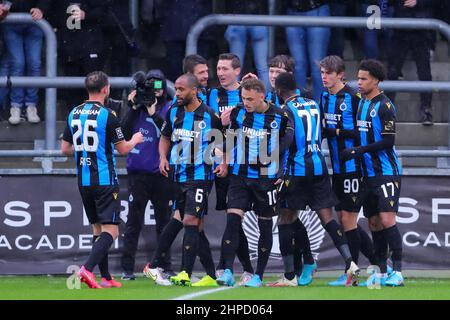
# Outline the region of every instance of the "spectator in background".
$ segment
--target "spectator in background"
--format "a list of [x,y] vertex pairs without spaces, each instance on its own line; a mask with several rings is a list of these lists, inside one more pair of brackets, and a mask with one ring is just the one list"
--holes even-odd
[[[52,13],[49,18],[57,33],[59,53],[62,60],[64,75],[69,76],[84,76],[94,71],[103,70],[104,64],[104,39],[101,27],[102,23],[106,19],[107,7],[108,3],[103,0],[78,0],[76,4],[70,0],[54,0],[52,8]],[[83,102],[86,96],[85,90],[74,89],[66,90],[65,98],[68,110]]]
[[450,24],[450,2],[448,1],[439,1],[439,5],[436,6],[436,10],[438,18]]
[[[393,33],[393,29],[385,29],[381,30],[373,29],[364,29],[363,35],[364,51],[364,55],[365,59],[379,59],[381,58],[379,42],[381,36],[383,40],[384,45],[381,47],[389,48],[392,42]],[[375,5],[379,7],[381,15],[381,18],[387,18],[393,17],[394,13],[394,5],[395,0],[364,0],[360,5],[361,16],[365,16],[370,17],[375,13],[370,9],[368,13],[368,7]]]
[[[0,59],[0,75],[1,77],[9,75],[9,69],[8,56],[5,47],[4,42],[3,33],[0,33],[1,40]],[[10,6],[6,3],[3,0],[0,4],[0,22],[5,19],[9,12]],[[0,110],[5,107],[6,102],[6,98],[9,92],[8,88],[4,87],[0,87]],[[0,117],[3,120],[1,116]]]
[[[167,85],[164,74],[159,70],[150,70],[147,74],[146,79],[160,81],[162,89],[155,90],[155,102],[150,105],[137,106],[135,96],[137,91],[132,91],[129,97],[130,108],[122,122],[123,134],[127,138],[140,131],[144,136],[144,143],[136,146],[127,156],[128,186],[130,206],[124,237],[124,246],[121,261],[123,271],[122,280],[134,280],[135,258],[139,237],[144,221],[144,214],[148,200],[153,204],[156,223],[156,233],[158,241],[164,228],[170,220],[171,212],[169,205],[170,197],[170,181],[159,172],[159,153],[158,149],[160,136],[160,131],[171,102],[166,89]],[[166,272],[171,270],[170,253],[161,260],[161,266]]]
[[[269,48],[268,41],[268,27],[264,26],[243,26],[231,25],[226,28],[225,37],[229,44],[230,52],[236,54],[244,65],[245,58],[247,39],[250,38],[253,50],[254,61],[259,79],[263,81],[266,87],[269,87],[268,70],[268,52]],[[226,13],[233,14],[255,14],[268,15],[268,0],[226,0]]]
[[[448,24],[450,24],[450,1],[438,1],[439,3],[435,5],[435,12],[434,14],[435,18],[445,21]],[[450,55],[450,47],[449,49],[449,57]],[[444,36],[444,40],[446,39]]]
[[[12,76],[41,76],[41,53],[43,42],[43,32],[38,26],[29,24],[2,24],[2,30],[6,49],[9,68],[9,74]],[[38,88],[20,88],[14,87],[11,91],[11,107],[10,111],[11,115],[8,120],[10,124],[15,125],[20,124],[22,110],[25,106],[27,118],[30,123],[39,123],[40,119],[37,113],[38,95]],[[50,8],[50,0],[12,0],[8,2],[3,1],[3,10],[13,13],[30,13],[33,20],[41,20]]]
[[[331,29],[331,34],[328,49],[328,55],[335,55],[344,58],[343,56],[345,43],[345,28],[335,28],[337,27]],[[354,1],[351,0],[330,0],[329,3],[331,16],[348,16],[349,10]]]
[[[390,46],[391,51],[389,55],[388,72],[388,80],[397,80],[399,76],[408,53],[411,49],[413,58],[416,64],[419,80],[424,81],[432,81],[430,61],[430,51],[429,30],[395,30],[393,36]],[[395,17],[408,18],[433,18],[433,4],[431,1],[419,0],[397,0],[395,3]],[[423,125],[433,125],[432,114],[432,92],[424,92],[420,94],[421,106],[421,121]],[[390,93],[389,97],[393,102],[395,98],[395,93]]]
[[[185,55],[186,45],[186,38],[191,26],[200,18],[212,13],[212,1],[208,0],[167,0],[162,2],[162,9],[165,14],[161,35],[166,47],[166,72],[167,79],[174,81],[182,72],[182,62]],[[209,30],[203,32],[198,44],[198,54],[208,59],[210,43],[214,40]]]
[[[129,5],[128,1],[118,0],[108,0],[108,9],[105,20],[103,23],[103,30],[105,45],[105,61],[109,56],[110,67],[109,76],[129,76],[131,71],[130,68],[130,57],[135,54],[132,50],[137,50],[137,46],[135,49],[131,47],[133,44],[132,40],[134,32],[129,15]],[[111,91],[111,96],[116,99],[121,99],[122,89],[116,89]]]
[[[311,73],[313,86],[313,96],[314,100],[319,101],[321,93],[324,89],[322,83],[320,71],[318,65],[319,61],[327,55],[328,44],[330,35],[330,29],[325,27],[286,27],[286,34],[290,52],[295,61],[296,65],[295,77],[297,82],[300,87],[307,87],[307,74],[308,66]],[[289,0],[287,3],[287,14],[299,16],[330,16],[330,9],[327,1],[323,0]]]

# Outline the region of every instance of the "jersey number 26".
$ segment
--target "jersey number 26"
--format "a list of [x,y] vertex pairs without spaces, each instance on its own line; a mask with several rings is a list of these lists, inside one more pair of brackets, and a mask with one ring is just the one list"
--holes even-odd
[[[83,151],[90,152],[96,152],[98,148],[99,141],[97,133],[95,129],[97,126],[97,120],[86,120],[84,126],[84,131],[82,126],[81,119],[73,119],[71,123],[72,128],[74,129],[73,134],[73,138],[74,150],[77,152]],[[82,135],[82,143],[80,144],[77,142]]]

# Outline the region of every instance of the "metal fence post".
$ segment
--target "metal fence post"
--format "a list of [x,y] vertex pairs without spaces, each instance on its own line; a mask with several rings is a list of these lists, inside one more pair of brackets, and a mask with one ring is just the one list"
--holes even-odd
[[[270,28],[269,26],[269,58],[273,57],[275,54],[275,43],[276,39],[275,34],[275,27],[271,26]],[[269,0],[268,5],[268,11],[269,15],[275,15],[276,11],[276,0]]]
[[130,19],[134,29],[136,29],[138,28],[139,20],[139,1],[137,0],[130,0],[129,3]]

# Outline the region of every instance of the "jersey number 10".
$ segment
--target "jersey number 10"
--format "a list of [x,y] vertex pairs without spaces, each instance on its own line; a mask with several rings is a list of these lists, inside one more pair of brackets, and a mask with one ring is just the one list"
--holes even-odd
[[[73,137],[74,150],[77,152],[83,151],[90,152],[96,152],[98,148],[99,141],[97,132],[95,130],[97,127],[97,120],[85,120],[84,131],[82,126],[81,119],[72,119],[71,125],[74,130]],[[78,141],[82,134],[83,135],[81,144],[78,144]]]

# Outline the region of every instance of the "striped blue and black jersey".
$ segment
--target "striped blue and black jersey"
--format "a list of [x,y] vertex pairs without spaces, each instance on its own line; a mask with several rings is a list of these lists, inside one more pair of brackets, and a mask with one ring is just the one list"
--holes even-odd
[[[364,146],[375,143],[381,140],[383,135],[391,134],[395,134],[396,114],[396,108],[387,96],[382,93],[370,100],[361,99],[357,114],[358,144]],[[396,176],[401,175],[401,166],[394,147],[388,149],[371,153],[364,153],[361,164],[363,175],[367,177],[386,176]]]
[[207,88],[202,88],[198,90],[198,94],[197,95],[200,100],[205,104],[207,104],[207,96],[208,92]]
[[123,141],[124,137],[122,131],[119,121],[112,111],[106,108],[97,102],[88,101],[83,104],[74,108],[70,113],[68,117],[67,125],[62,139],[74,145],[75,156],[79,186],[108,186],[117,185],[118,181],[115,167],[116,163],[114,153],[114,144]]
[[[161,130],[161,134],[171,140],[171,145],[169,157],[169,162],[171,167],[170,171],[173,181],[178,182],[203,181],[212,179],[211,170],[214,161],[211,153],[214,148],[207,148],[214,140],[212,130],[216,130],[215,133],[222,134],[222,126],[221,121],[217,114],[210,108],[206,105],[202,103],[195,111],[189,112],[183,107],[174,104],[167,113],[165,121]],[[218,147],[222,148],[222,144]]]
[[323,121],[322,125],[324,129],[335,129],[353,131],[353,137],[333,136],[327,137],[328,146],[334,174],[343,174],[360,172],[359,163],[356,159],[345,162],[340,162],[339,154],[345,149],[355,146],[356,130],[356,116],[361,96],[359,93],[347,85],[337,93],[335,95],[328,92],[323,92],[321,97],[320,106]]
[[235,147],[230,157],[231,173],[237,175],[249,178],[276,178],[279,167],[279,151],[280,141],[284,136],[290,120],[288,116],[279,108],[270,103],[267,111],[263,113],[251,112],[247,112],[243,106],[239,105],[231,111],[230,118],[231,123],[227,132],[227,138],[231,136],[235,137]]
[[233,90],[229,91],[221,87],[212,89],[208,93],[207,100],[206,104],[210,107],[220,116],[221,116],[223,112],[227,109],[233,108],[239,104],[242,104],[241,89]]
[[[281,107],[283,104],[281,100],[278,96],[274,90],[270,91],[268,91],[266,95],[266,101],[273,103],[276,106]],[[300,96],[307,98],[311,98],[311,94],[310,93],[308,90],[304,89],[297,88],[296,90],[296,94],[299,96]]]
[[317,103],[313,100],[296,96],[289,99],[283,107],[282,110],[286,112],[292,119],[294,130],[294,141],[288,151],[287,160],[287,164],[285,173],[290,176],[316,176],[323,175],[328,171],[323,154],[321,152],[321,118],[320,109]]

